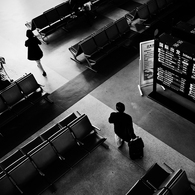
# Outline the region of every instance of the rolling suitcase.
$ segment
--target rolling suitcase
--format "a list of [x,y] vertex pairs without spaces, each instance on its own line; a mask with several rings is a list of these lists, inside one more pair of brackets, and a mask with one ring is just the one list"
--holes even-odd
[[136,137],[135,139],[131,139],[128,145],[129,145],[129,155],[132,160],[137,159],[141,159],[144,155],[143,149],[144,147],[144,143],[141,137],[137,136]]

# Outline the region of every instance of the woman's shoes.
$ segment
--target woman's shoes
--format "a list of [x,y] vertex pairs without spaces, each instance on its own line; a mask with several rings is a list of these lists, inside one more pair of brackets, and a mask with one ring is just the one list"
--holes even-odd
[[120,148],[124,145],[124,140],[122,140],[120,145],[117,147]]
[[44,71],[42,75],[45,77],[46,76],[47,76],[46,72]]

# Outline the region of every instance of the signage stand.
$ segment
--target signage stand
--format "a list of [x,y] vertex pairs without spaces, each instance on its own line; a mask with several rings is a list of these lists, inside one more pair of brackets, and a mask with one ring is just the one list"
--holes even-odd
[[140,93],[141,96],[143,96],[142,88],[146,86],[152,85],[153,81],[153,70],[154,52],[154,40],[148,40],[150,41],[141,42],[140,45],[140,51],[139,68],[139,80],[138,89]]

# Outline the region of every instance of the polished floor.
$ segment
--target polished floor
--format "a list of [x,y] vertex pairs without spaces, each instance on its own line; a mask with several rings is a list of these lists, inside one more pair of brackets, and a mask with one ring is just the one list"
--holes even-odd
[[[138,88],[139,76],[139,52],[134,48],[123,48],[105,62],[105,71],[96,73],[86,68],[85,64],[78,64],[70,59],[71,55],[68,49],[72,45],[96,30],[107,24],[111,21],[121,17],[129,11],[123,7],[120,1],[110,4],[104,9],[100,10],[98,18],[90,24],[85,18],[78,21],[77,25],[73,25],[68,33],[61,29],[49,38],[49,44],[42,44],[44,55],[42,63],[47,73],[47,77],[43,77],[35,63],[27,60],[27,53],[24,43],[26,39],[25,34],[26,30],[25,23],[44,11],[64,1],[60,0],[36,0],[29,2],[22,0],[7,0],[0,2],[0,6],[4,9],[0,9],[0,25],[1,29],[0,36],[1,45],[0,50],[0,55],[5,57],[6,61],[5,68],[8,74],[12,79],[16,79],[29,72],[33,73],[38,81],[48,93],[51,93],[50,98],[54,101],[54,105],[40,105],[26,116],[20,118],[16,121],[8,126],[4,131],[9,132],[16,130],[14,134],[7,133],[10,139],[5,140],[9,153],[5,148],[1,148],[2,159],[5,157],[23,144],[32,139],[71,112],[78,111],[88,115],[93,124],[101,128],[101,134],[107,138],[107,143],[110,147],[109,151],[102,147],[96,150],[76,167],[63,177],[56,184],[57,190],[56,194],[77,194],[81,195],[92,194],[114,194],[118,195],[123,194],[137,181],[154,162],[161,164],[166,163],[176,170],[181,167],[186,171],[191,181],[195,182],[195,124],[182,117],[150,99],[146,96],[152,91],[152,86],[144,87],[144,96],[140,96]],[[143,137],[145,144],[144,152],[146,153],[142,160],[133,161],[129,159],[127,144],[119,151],[114,141],[113,130],[113,126],[108,123],[109,114],[115,110],[115,104],[119,101],[124,102],[126,106],[126,112],[132,115],[136,134]],[[139,3],[147,2],[139,0],[140,1],[131,1],[128,8],[131,9]],[[16,144],[13,149],[10,143]],[[47,190],[44,194],[51,194]],[[24,135],[23,140],[20,135]]]

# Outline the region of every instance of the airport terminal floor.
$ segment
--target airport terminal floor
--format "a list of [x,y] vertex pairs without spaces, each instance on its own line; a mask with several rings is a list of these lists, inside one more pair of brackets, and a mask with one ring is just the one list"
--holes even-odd
[[[152,85],[143,88],[144,95],[141,97],[138,89],[139,79],[139,50],[135,47],[128,46],[114,52],[112,56],[104,62],[105,69],[98,72],[94,72],[86,67],[86,61],[81,64],[77,63],[71,59],[72,55],[68,48],[101,27],[123,16],[136,7],[148,1],[146,0],[129,0],[124,2],[118,1],[110,2],[104,9],[100,9],[96,18],[89,21],[85,17],[75,22],[70,28],[68,32],[63,29],[60,29],[48,37],[49,44],[42,43],[41,47],[43,51],[44,55],[42,59],[42,64],[48,76],[43,77],[41,72],[37,67],[35,62],[27,60],[27,49],[24,45],[26,38],[26,28],[25,23],[45,11],[63,2],[63,0],[36,0],[32,1],[18,0],[8,0],[0,2],[1,9],[0,12],[0,40],[1,42],[0,53],[6,60],[5,69],[10,78],[15,80],[28,73],[32,73],[46,92],[50,93],[49,97],[54,103],[50,105],[41,102],[31,113],[24,114],[14,122],[9,124],[7,130],[14,130],[13,134],[8,133],[9,137],[1,147],[1,160],[46,130],[54,124],[70,114],[77,111],[88,116],[92,124],[100,128],[100,135],[107,138],[106,143],[109,147],[109,149],[100,146],[55,183],[57,190],[55,195],[90,195],[94,194],[101,195],[124,195],[146,171],[155,163],[165,167],[164,162],[174,170],[181,168],[187,172],[188,179],[195,184],[195,124],[159,104],[148,97],[148,95],[152,90]],[[108,123],[108,118],[111,112],[115,111],[115,106],[118,101],[125,103],[126,108],[126,112],[132,116],[134,124],[135,133],[143,138],[145,144],[144,149],[144,158],[132,161],[129,157],[129,149],[126,143],[121,149],[117,148],[114,138],[113,125]],[[48,190],[42,193],[45,195],[53,194]]]

